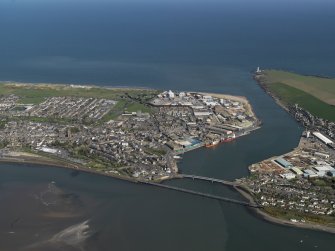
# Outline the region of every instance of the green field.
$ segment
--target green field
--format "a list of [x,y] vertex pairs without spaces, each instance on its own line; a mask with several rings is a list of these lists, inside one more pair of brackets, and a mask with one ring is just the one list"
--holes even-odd
[[[22,104],[39,104],[49,97],[62,96],[87,97],[111,99],[117,101],[117,104],[112,108],[111,112],[104,117],[102,121],[107,121],[111,119],[114,119],[124,112],[135,112],[139,111],[146,112],[151,112],[151,108],[144,104],[149,100],[155,96],[159,92],[156,90],[129,88],[104,88],[96,87],[84,88],[72,87],[68,85],[35,84],[0,83],[0,95],[5,95],[14,94],[20,97],[18,102]],[[49,121],[49,118],[34,118],[38,121],[43,120]]]
[[263,210],[270,215],[274,217],[286,220],[295,219],[303,219],[307,221],[309,223],[315,223],[325,225],[330,227],[334,227],[335,225],[335,218],[334,216],[326,215],[317,215],[300,212],[293,211],[279,208],[269,207],[265,207]]
[[274,70],[264,70],[264,75],[266,83],[270,84],[275,83],[281,83],[296,88],[305,92],[321,100],[326,103],[331,105],[335,105],[335,79],[326,78],[313,76],[306,76],[293,73],[289,72]]
[[158,92],[155,90],[144,89],[122,88],[102,88],[98,87],[84,88],[74,88],[68,85],[37,84],[16,84],[0,83],[0,95],[14,94],[20,97],[20,103],[29,104],[37,104],[43,101],[46,97],[61,96],[90,97],[97,98],[104,98],[108,99],[119,100],[125,98],[125,94],[127,93],[132,96],[150,96]]
[[[314,115],[331,121],[335,121],[335,106],[330,104],[319,98],[321,94],[329,100],[335,100],[335,79],[328,79],[315,77],[305,76],[287,72],[271,70],[266,70],[261,77],[260,81],[267,86],[270,91],[276,96],[277,96],[284,105],[290,105],[297,104],[310,112]],[[321,86],[319,92],[312,93],[317,86]],[[327,89],[329,91],[325,94]]]
[[151,107],[145,105],[132,100],[121,100],[117,102],[117,103],[112,109],[102,120],[102,122],[104,122],[115,119],[119,116],[124,112],[136,112],[140,111],[144,113],[151,113],[152,111]]

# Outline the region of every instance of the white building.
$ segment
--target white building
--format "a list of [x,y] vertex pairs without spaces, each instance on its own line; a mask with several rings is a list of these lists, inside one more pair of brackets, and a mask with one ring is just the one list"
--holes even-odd
[[173,93],[170,89],[168,92],[168,97],[172,99],[175,97],[174,91]]
[[291,173],[283,173],[285,174],[280,174],[281,177],[289,180],[293,179],[297,176],[295,174]]
[[313,135],[316,137],[325,144],[333,144],[333,141],[332,141],[319,132],[313,132]]
[[180,98],[182,98],[186,96],[185,92],[180,92],[179,95]]

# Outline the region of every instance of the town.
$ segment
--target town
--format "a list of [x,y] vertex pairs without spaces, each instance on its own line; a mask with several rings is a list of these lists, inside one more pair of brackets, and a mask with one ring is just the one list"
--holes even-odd
[[[146,180],[160,180],[173,177],[178,171],[177,161],[181,158],[180,154],[203,146],[214,147],[220,143],[227,142],[244,135],[260,127],[260,123],[254,114],[246,98],[219,94],[209,94],[189,92],[174,92],[170,90],[161,93],[146,102],[139,100],[138,111],[129,111],[125,108],[117,108],[125,101],[93,97],[54,96],[45,98],[42,102],[35,104],[25,104],[20,102],[20,96],[11,94],[1,97],[0,114],[1,112],[0,135],[1,148],[0,155],[4,158],[18,156],[12,152],[26,152],[63,160],[88,169],[108,174]],[[123,99],[135,99],[124,93]]]
[[264,210],[274,216],[289,220],[294,223],[315,222],[326,224],[334,224],[333,218],[327,218],[327,216],[335,216],[335,198],[334,189],[335,185],[334,181],[335,173],[335,157],[334,142],[320,132],[305,130],[300,140],[298,147],[291,152],[286,154],[268,159],[256,164],[251,165],[249,168],[251,175],[247,178],[243,178],[238,181],[246,186],[257,202],[264,207]]

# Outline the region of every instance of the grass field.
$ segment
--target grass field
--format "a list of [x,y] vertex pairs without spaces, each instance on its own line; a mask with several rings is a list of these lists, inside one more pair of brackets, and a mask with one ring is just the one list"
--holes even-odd
[[[290,105],[297,104],[310,112],[314,115],[331,121],[335,121],[335,79],[328,79],[319,77],[305,76],[287,72],[272,70],[266,70],[261,77],[260,81],[267,86],[270,91],[276,96],[277,96],[284,105]],[[331,103],[334,102],[334,105]]]
[[272,216],[286,220],[295,219],[303,219],[309,222],[326,225],[331,227],[335,227],[335,217],[327,215],[315,215],[306,213],[296,212],[294,211],[277,208],[270,207],[266,207],[265,206],[264,211]]
[[141,89],[123,88],[108,89],[99,87],[83,88],[75,88],[68,85],[37,84],[16,84],[0,83],[0,95],[14,94],[20,97],[20,103],[28,104],[37,104],[43,101],[46,97],[61,96],[69,96],[84,97],[103,98],[117,100],[124,98],[126,92],[127,93],[132,96],[141,95],[143,96],[148,95],[152,95],[158,92],[154,90]]
[[270,84],[275,83],[281,83],[296,88],[305,92],[321,100],[326,103],[331,105],[335,105],[335,79],[323,78],[324,77],[306,76],[297,74],[289,72],[274,70],[266,70],[264,75],[265,77],[266,83]]
[[311,95],[298,89],[292,87],[284,84],[279,83],[275,83],[268,86],[271,92],[275,93],[280,99],[282,103],[291,105],[296,103],[300,106],[307,110],[314,115],[327,119],[331,121],[335,121],[335,107],[325,103]]
[[[112,99],[118,102],[112,109],[101,121],[107,121],[116,118],[124,112],[135,112],[139,111],[151,113],[151,108],[143,104],[144,103],[154,97],[159,92],[156,90],[129,88],[108,88],[92,87],[88,88],[72,87],[68,85],[38,84],[27,84],[5,83],[0,83],[0,95],[14,94],[20,97],[18,103],[25,104],[39,104],[49,97],[62,96],[87,97]],[[36,122],[42,122],[46,121],[50,122],[50,118],[33,118],[29,117],[29,120],[32,120]]]
[[117,103],[107,115],[106,114],[102,120],[102,122],[107,122],[107,121],[116,119],[119,116],[124,112],[136,112],[140,111],[144,113],[151,113],[152,111],[151,107],[149,107],[135,101],[129,100],[121,100],[117,102]]

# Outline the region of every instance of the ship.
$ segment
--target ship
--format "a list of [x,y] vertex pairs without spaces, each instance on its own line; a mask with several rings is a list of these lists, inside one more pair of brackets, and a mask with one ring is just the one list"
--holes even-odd
[[205,144],[205,148],[206,147],[208,148],[213,147],[219,144],[221,142],[219,140],[215,140],[210,143]]
[[232,134],[232,135],[222,139],[221,142],[228,142],[232,141],[236,138],[235,134]]

